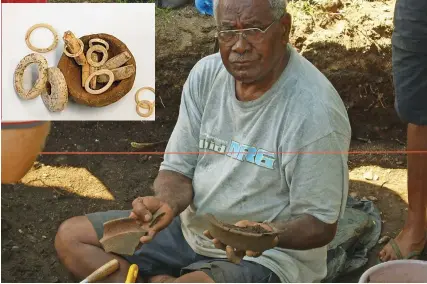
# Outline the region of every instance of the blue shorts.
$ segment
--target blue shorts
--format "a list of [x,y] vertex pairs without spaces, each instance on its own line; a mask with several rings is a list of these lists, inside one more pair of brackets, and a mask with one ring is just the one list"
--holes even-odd
[[395,27],[392,38],[392,46],[393,78],[396,95],[395,106],[397,112],[402,121],[418,125],[427,125],[427,0],[397,0],[395,9],[394,22]]
[[[182,233],[180,217],[176,217],[173,221],[167,228],[158,233],[150,243],[144,245],[131,256],[120,255],[130,263],[138,265],[140,274],[142,278],[158,275],[166,275],[178,277],[190,272],[197,271],[202,271],[209,275],[215,282],[228,283],[279,283],[280,281],[277,275],[267,268],[259,264],[247,261],[243,261],[239,264],[234,264],[225,259],[212,258],[200,255],[194,252],[192,248],[187,243]],[[111,210],[111,211],[91,213],[86,215],[93,226],[100,240],[103,235],[103,224],[110,220],[129,216],[130,211]]]

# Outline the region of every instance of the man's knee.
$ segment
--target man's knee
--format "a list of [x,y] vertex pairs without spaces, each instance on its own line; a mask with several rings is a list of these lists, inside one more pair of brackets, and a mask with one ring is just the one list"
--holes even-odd
[[59,226],[55,239],[55,247],[59,255],[60,253],[66,252],[68,253],[73,251],[71,247],[82,244],[86,244],[100,246],[99,241],[95,230],[90,222],[86,216],[78,216],[69,219],[65,221]]

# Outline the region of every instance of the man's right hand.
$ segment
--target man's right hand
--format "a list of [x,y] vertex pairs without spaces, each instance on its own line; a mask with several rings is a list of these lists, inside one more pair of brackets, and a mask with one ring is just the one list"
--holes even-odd
[[[156,197],[152,196],[148,196],[144,197],[139,197],[135,199],[132,203],[133,209],[129,217],[141,222],[144,228],[148,229],[148,234],[140,239],[141,243],[146,243],[150,242],[157,233],[168,226],[172,221],[175,216],[174,212],[170,205]],[[153,214],[157,212],[166,213],[156,221],[153,227],[149,228],[149,224],[151,223]]]

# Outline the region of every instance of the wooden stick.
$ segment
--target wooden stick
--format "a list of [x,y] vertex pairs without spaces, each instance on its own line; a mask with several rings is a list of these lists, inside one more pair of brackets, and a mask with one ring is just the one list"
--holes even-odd
[[79,283],[93,283],[104,279],[119,269],[120,265],[117,259],[113,259],[99,268]]

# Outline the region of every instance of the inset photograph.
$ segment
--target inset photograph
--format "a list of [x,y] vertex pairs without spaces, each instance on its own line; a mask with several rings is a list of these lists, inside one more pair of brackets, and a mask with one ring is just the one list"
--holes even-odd
[[75,120],[118,121],[155,120],[155,3],[64,3],[40,4],[28,3],[26,4],[2,4],[2,121],[43,120]]

